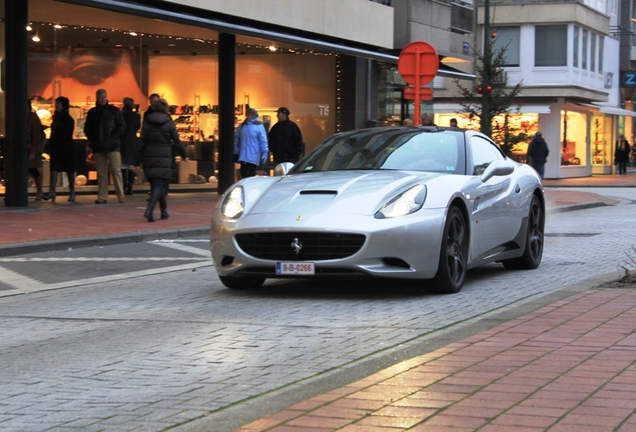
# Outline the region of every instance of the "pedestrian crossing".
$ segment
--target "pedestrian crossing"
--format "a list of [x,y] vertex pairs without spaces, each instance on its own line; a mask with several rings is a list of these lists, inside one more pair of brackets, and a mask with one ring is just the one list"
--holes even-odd
[[[104,283],[180,271],[191,271],[212,265],[207,239],[181,239],[177,240],[153,240],[143,244],[151,246],[151,252],[157,252],[150,255],[146,248],[144,257],[138,253],[141,246],[136,244],[101,247],[98,252],[94,248],[76,249],[75,253],[80,252],[81,256],[63,256],[64,251],[0,258],[0,297],[4,297],[79,286]],[[58,282],[46,282],[37,276],[59,267],[59,273],[64,273],[63,265],[70,265],[79,270]],[[97,264],[107,265],[110,263],[115,264],[102,271],[108,273],[97,276],[91,274]],[[131,255],[121,256],[122,247],[128,251]],[[77,275],[83,275],[88,277],[77,277]]]

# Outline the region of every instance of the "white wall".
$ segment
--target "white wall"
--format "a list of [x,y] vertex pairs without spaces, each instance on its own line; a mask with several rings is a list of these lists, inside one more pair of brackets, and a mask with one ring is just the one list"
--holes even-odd
[[180,4],[231,15],[326,35],[387,48],[393,48],[393,8],[366,0],[347,0],[341,1],[329,0],[204,0],[165,0],[168,2]]

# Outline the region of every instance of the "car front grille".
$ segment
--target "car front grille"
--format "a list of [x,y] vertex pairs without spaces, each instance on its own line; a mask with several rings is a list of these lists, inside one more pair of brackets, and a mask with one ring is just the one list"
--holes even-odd
[[365,236],[361,234],[329,233],[301,232],[274,232],[268,233],[237,234],[235,238],[240,248],[247,254],[256,258],[280,261],[314,261],[340,259],[348,257],[358,252],[364,244]]

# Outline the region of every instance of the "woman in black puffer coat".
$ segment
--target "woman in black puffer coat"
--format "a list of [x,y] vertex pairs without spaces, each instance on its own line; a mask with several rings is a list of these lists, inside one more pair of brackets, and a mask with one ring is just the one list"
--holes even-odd
[[157,202],[159,202],[161,213],[161,219],[167,219],[169,216],[167,212],[166,195],[167,186],[172,177],[173,149],[186,161],[185,148],[181,142],[175,125],[168,112],[169,107],[166,100],[161,99],[151,104],[152,113],[147,114],[143,124],[141,136],[142,140],[142,147],[141,152],[144,173],[151,185],[151,195],[144,216],[149,222],[154,222],[153,212]]

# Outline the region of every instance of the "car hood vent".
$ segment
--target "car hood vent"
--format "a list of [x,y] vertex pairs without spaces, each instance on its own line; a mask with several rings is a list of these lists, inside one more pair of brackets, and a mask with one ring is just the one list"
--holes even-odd
[[302,190],[301,192],[300,190],[300,195],[334,195],[334,196],[338,194],[338,192],[334,190]]

